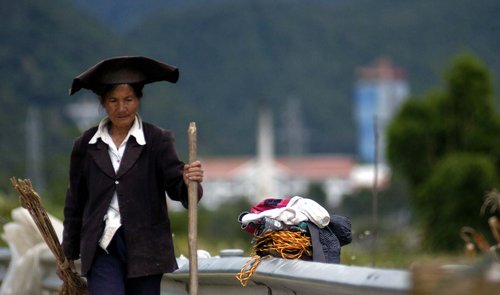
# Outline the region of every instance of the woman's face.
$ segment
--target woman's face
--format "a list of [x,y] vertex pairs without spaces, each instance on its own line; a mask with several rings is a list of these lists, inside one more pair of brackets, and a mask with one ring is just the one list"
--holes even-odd
[[139,106],[139,99],[130,85],[126,84],[120,84],[112,90],[106,93],[101,102],[107,113],[113,128],[124,129],[129,129],[132,125],[135,119],[136,113]]

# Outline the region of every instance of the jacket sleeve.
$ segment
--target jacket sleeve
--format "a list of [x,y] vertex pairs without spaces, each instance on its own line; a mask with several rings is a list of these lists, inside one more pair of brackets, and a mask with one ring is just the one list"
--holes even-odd
[[[185,208],[188,208],[188,190],[183,178],[183,171],[185,163],[180,160],[177,153],[174,143],[174,137],[172,132],[163,130],[161,137],[160,162],[163,180],[164,189],[172,200],[180,201]],[[198,200],[200,200],[203,193],[201,185],[198,183]]]
[[85,183],[84,167],[85,159],[85,151],[82,145],[82,139],[81,137],[75,141],[71,154],[70,161],[69,186],[67,191],[64,208],[64,219],[63,223],[64,227],[63,232],[63,240],[62,245],[64,253],[68,259],[79,259],[80,253],[80,235],[82,224],[83,212],[88,193]]

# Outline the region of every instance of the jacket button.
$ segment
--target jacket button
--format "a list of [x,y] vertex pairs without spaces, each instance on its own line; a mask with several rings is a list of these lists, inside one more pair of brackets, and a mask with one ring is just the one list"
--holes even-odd
[[119,181],[117,180],[116,179],[115,184],[119,184]]

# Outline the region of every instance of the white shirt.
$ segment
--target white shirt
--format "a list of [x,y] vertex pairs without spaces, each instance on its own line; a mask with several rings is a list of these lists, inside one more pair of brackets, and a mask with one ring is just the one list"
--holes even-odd
[[[137,115],[132,126],[127,135],[119,147],[116,147],[109,133],[107,128],[109,121],[108,117],[104,118],[100,123],[96,132],[89,142],[89,144],[95,144],[99,138],[108,145],[108,151],[115,173],[118,171],[122,158],[124,154],[127,142],[130,136],[134,136],[139,145],[144,145],[146,144],[142,127],[142,121],[138,115]],[[121,225],[121,219],[117,194],[115,190],[107,212],[104,218],[105,222],[105,229],[98,244],[105,250],[106,250],[114,235]]]

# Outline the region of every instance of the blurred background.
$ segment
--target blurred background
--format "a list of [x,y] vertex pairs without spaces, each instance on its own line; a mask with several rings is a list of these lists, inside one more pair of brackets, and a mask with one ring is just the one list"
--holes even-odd
[[[355,237],[352,244],[344,248],[342,263],[405,268],[419,259],[461,257],[464,243],[459,234],[461,226],[472,226],[488,234],[487,218],[491,212],[480,213],[486,193],[497,188],[500,180],[500,118],[497,111],[500,67],[500,3],[495,0],[443,0],[439,1],[381,0],[141,0],[18,0],[2,3],[0,10],[0,110],[0,215],[5,223],[10,217],[10,210],[20,205],[8,179],[12,176],[31,179],[50,213],[60,218],[68,180],[68,162],[73,141],[82,131],[98,122],[105,113],[99,106],[93,92],[81,91],[70,98],[68,90],[75,76],[105,58],[124,55],[144,55],[180,67],[180,79],[177,84],[157,83],[146,87],[140,113],[143,119],[175,132],[178,152],[182,159],[187,160],[187,128],[190,121],[195,121],[198,128],[198,153],[206,169],[205,196],[199,207],[199,247],[215,255],[223,248],[240,248],[250,253],[251,237],[239,228],[238,215],[263,198],[301,196],[316,200],[331,212],[352,218]],[[172,203],[171,211],[177,254],[187,255],[187,213]]]

